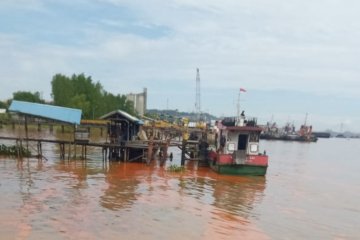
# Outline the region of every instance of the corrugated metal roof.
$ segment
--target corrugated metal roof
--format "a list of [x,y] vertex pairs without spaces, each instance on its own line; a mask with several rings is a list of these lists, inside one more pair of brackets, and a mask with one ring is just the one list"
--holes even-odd
[[9,111],[14,112],[20,113],[25,115],[29,115],[42,118],[50,119],[58,121],[65,122],[73,124],[80,124],[82,110],[78,109],[56,106],[44,104],[34,103],[22,101],[13,100],[9,108]]
[[118,114],[130,121],[142,125],[143,123],[143,121],[135,117],[124,111],[120,110],[115,110],[100,117],[100,119],[116,119],[116,115],[118,115]]

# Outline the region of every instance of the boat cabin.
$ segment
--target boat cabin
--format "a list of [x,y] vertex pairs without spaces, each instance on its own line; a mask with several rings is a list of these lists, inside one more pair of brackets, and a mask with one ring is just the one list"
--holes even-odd
[[[217,123],[217,131],[215,139],[217,152],[221,154],[226,154],[232,157],[227,160],[233,162],[234,161],[237,163],[242,163],[246,161],[246,155],[259,155],[259,137],[262,129],[256,126],[256,119],[252,119],[247,121],[243,119],[243,121],[237,121],[234,119],[225,119],[222,121]],[[241,123],[238,125],[234,124],[237,122]],[[227,161],[224,158],[223,161]]]

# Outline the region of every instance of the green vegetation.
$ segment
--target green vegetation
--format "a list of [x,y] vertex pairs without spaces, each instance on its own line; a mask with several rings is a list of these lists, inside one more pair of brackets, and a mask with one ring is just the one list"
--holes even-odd
[[105,91],[99,82],[93,83],[91,77],[87,77],[83,74],[77,75],[73,74],[71,78],[57,73],[53,78],[51,83],[52,87],[52,96],[54,101],[54,105],[76,108],[82,109],[84,119],[92,119],[97,118],[111,111],[119,109],[127,112],[130,114],[136,115],[132,102],[126,100],[126,95],[114,95]]
[[31,152],[28,150],[21,146],[21,147],[15,145],[13,146],[7,146],[3,144],[1,144],[0,147],[0,155],[13,156],[17,156],[19,154],[24,157],[29,157],[31,156]]
[[9,122],[11,119],[11,115],[7,113],[5,114],[0,114],[0,126],[1,128],[1,124]]
[[35,92],[33,93],[26,91],[19,91],[14,93],[13,94],[13,99],[15,100],[31,102],[38,103],[44,103],[44,100],[42,100],[39,92]]
[[[132,102],[126,100],[126,96],[119,94],[115,95],[104,90],[102,85],[98,82],[94,83],[91,76],[86,76],[82,74],[77,75],[75,74],[70,77],[61,74],[57,74],[53,76],[51,83],[53,100],[52,104],[59,106],[81,109],[83,114],[82,118],[89,119],[95,119],[109,112],[120,109],[133,115],[137,115]],[[45,103],[39,92],[18,91],[13,93],[13,98],[5,101],[0,101],[0,108],[8,109],[12,100],[16,100],[39,103]],[[8,115],[1,118],[8,118]]]
[[167,170],[173,172],[180,172],[185,171],[185,170],[184,166],[179,166],[174,164],[170,164],[172,165],[168,166]]
[[8,106],[7,102],[0,101],[0,109],[7,109],[8,107]]

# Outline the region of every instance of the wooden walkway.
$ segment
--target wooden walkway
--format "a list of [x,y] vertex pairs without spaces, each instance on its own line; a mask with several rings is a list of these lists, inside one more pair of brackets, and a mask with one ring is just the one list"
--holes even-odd
[[[61,159],[65,159],[67,154],[70,160],[72,152],[71,148],[73,148],[74,157],[76,158],[76,147],[79,146],[81,147],[81,153],[80,157],[83,159],[86,159],[87,151],[87,147],[94,147],[102,149],[103,160],[105,160],[109,157],[111,160],[111,153],[118,153],[123,152],[121,160],[126,161],[133,161],[141,159],[149,162],[155,153],[158,149],[162,149],[167,152],[167,148],[171,146],[180,146],[181,142],[176,141],[154,140],[148,140],[144,141],[140,140],[128,141],[121,142],[120,144],[116,144],[104,142],[105,143],[97,142],[60,140],[37,138],[30,138],[8,137],[0,136],[0,140],[4,140],[15,141],[17,146],[22,146],[26,144],[28,148],[28,142],[33,142],[37,143],[37,157],[43,157],[42,150],[42,144],[45,143],[59,144],[60,156]],[[130,153],[133,149],[140,153],[136,156],[130,159]],[[65,150],[67,145],[67,151]],[[150,151],[150,155],[148,154]]]

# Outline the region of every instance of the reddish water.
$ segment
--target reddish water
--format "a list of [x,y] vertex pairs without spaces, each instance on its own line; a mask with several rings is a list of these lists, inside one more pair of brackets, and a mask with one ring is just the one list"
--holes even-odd
[[[173,173],[166,170],[167,166],[159,166],[155,161],[151,166],[135,163],[102,162],[99,150],[91,150],[88,161],[76,160],[59,160],[57,145],[44,145],[44,151],[48,161],[33,159],[18,160],[11,158],[0,158],[0,239],[248,239],[360,239],[359,201],[360,197],[360,165],[355,156],[360,156],[359,140],[331,139],[320,139],[318,143],[305,144],[263,141],[261,146],[270,154],[270,166],[266,177],[238,177],[220,176],[206,168],[198,168],[190,163],[186,165],[186,171],[182,173]],[[175,154],[174,163],[179,164],[180,153],[175,149],[171,149]],[[55,138],[59,135],[44,132],[47,138]],[[0,133],[11,135],[11,131],[2,129]]]

